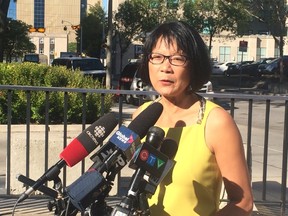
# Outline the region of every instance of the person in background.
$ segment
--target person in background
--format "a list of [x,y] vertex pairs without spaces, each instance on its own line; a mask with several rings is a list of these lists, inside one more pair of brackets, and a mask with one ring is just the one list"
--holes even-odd
[[[163,111],[155,125],[165,130],[165,136],[174,139],[178,144],[178,149],[174,159],[177,163],[157,188],[155,194],[148,200],[152,216],[170,215],[175,216],[191,216],[198,215],[205,216],[224,215],[243,216],[251,214],[253,207],[253,199],[249,175],[245,158],[242,140],[239,130],[230,114],[220,106],[196,93],[209,79],[211,71],[210,60],[206,46],[198,32],[185,22],[177,21],[162,24],[155,28],[147,38],[143,48],[143,56],[142,63],[139,69],[143,82],[150,83],[160,96],[156,101],[163,105]],[[219,208],[222,182],[229,198],[224,208]],[[137,109],[133,115],[133,119],[142,111],[153,102],[146,102]]]

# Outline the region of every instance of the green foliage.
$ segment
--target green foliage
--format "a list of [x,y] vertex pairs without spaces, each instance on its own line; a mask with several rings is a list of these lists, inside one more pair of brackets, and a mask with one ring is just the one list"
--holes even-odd
[[[87,16],[83,18],[81,22],[82,34],[82,52],[89,56],[94,57],[100,58],[101,52],[101,46],[104,40],[104,36],[105,22],[105,13],[101,6],[99,2],[94,5],[90,7],[89,8],[89,12]],[[80,44],[80,39],[79,34],[81,34],[81,29],[77,31],[77,39]]]
[[[12,91],[12,123],[18,124],[26,122],[27,102],[29,99],[31,103],[31,114],[30,123],[45,123],[45,112],[47,104],[49,100],[49,123],[62,123],[64,119],[64,100],[67,100],[67,119],[69,123],[82,123],[83,116],[83,104],[86,104],[86,122],[91,123],[101,116],[101,98],[100,94],[92,93],[84,94],[80,93],[52,91],[51,92],[37,91],[25,92],[27,91],[16,90],[18,91]],[[0,64],[0,85],[15,85],[45,87],[85,88],[92,89],[102,88],[100,82],[89,77],[83,76],[80,71],[74,71],[68,70],[64,67],[54,67],[31,63],[24,63]],[[7,106],[8,90],[0,90],[0,124],[4,124],[7,123]],[[106,94],[104,97],[104,113],[109,112],[113,102],[113,95]]]
[[7,62],[11,62],[12,55],[14,57],[19,57],[21,58],[24,54],[25,53],[30,53],[35,51],[35,45],[31,42],[29,37],[28,34],[29,26],[23,22],[19,20],[15,20],[8,18],[7,26],[7,30],[4,35],[3,40],[4,41],[3,48],[4,52],[6,56],[6,60]]
[[185,0],[183,4],[183,12],[184,20],[191,24],[193,26],[200,32],[209,35],[209,51],[212,47],[212,39],[216,33],[220,33],[223,31],[228,31],[236,35],[238,34],[239,26],[247,25],[247,23],[251,20],[251,16],[249,14],[246,10],[246,0],[232,1],[234,0],[221,0],[217,1],[205,0]]

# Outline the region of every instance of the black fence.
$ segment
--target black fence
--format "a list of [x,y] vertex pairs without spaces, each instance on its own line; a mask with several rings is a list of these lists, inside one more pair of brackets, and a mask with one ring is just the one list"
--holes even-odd
[[[279,208],[280,215],[284,216],[285,212],[287,200],[287,164],[288,142],[288,96],[280,96],[258,95],[215,93],[213,94],[200,94],[203,96],[213,100],[229,111],[234,118],[241,131],[245,148],[248,167],[251,175],[251,182],[253,189],[256,205],[259,203],[275,206]],[[105,94],[114,94],[116,99],[115,104],[118,108],[119,125],[121,125],[125,117],[123,114],[124,101],[125,95],[129,94],[138,95],[141,104],[147,95],[155,95],[155,92],[147,92],[116,90],[94,89],[55,88],[43,87],[17,86],[1,86],[0,88],[0,94],[3,90],[8,91],[7,104],[8,104],[7,119],[7,129],[6,146],[7,152],[6,157],[6,167],[0,169],[5,171],[5,195],[11,195],[11,155],[14,149],[11,148],[11,138],[12,134],[11,113],[13,101],[12,94],[15,91],[22,91],[26,92],[27,99],[26,118],[26,160],[21,162],[25,168],[27,177],[31,176],[30,163],[30,127],[31,103],[30,99],[32,91],[40,91],[45,92],[46,96],[45,107],[45,123],[44,128],[45,144],[45,164],[44,171],[49,168],[48,154],[49,152],[49,123],[49,94],[52,92],[64,92],[63,103],[63,111],[64,115],[63,124],[63,147],[67,146],[67,101],[69,97],[68,93],[73,92],[83,95],[83,114],[82,131],[86,126],[85,118],[86,108],[85,97],[86,93],[101,94],[101,114],[104,115],[104,98]],[[66,184],[66,169],[63,169],[63,179],[64,187]],[[85,173],[85,162],[82,162],[82,167],[81,172]],[[119,175],[118,182],[121,178],[121,175]]]

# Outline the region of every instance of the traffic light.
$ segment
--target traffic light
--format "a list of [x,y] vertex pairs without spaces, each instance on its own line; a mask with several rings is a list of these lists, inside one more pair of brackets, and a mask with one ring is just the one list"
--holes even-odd
[[30,33],[35,32],[44,33],[45,32],[45,28],[43,27],[36,28],[34,27],[30,27],[29,30]]
[[70,27],[74,30],[79,30],[80,28],[80,24],[78,25],[73,25]]

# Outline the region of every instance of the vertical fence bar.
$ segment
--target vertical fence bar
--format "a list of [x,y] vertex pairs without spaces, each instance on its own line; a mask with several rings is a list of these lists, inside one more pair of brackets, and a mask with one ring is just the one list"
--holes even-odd
[[[86,93],[82,93],[82,105],[83,103],[82,110],[82,131],[84,131],[86,126],[86,113],[87,109],[86,98]],[[83,174],[85,171],[85,162],[84,158],[81,162],[81,173]]]
[[283,148],[282,168],[282,173],[281,192],[281,199],[282,203],[281,208],[281,216],[283,216],[285,215],[286,205],[286,196],[287,178],[287,165],[288,147],[288,131],[287,133],[288,127],[288,100],[285,100],[285,106],[284,129]]
[[100,115],[103,116],[105,111],[105,94],[103,93],[101,93],[101,106]]
[[121,126],[123,118],[123,95],[121,94],[119,98],[119,107],[118,105],[119,109],[118,114],[119,115],[118,119],[118,123],[119,127]]
[[230,102],[231,104],[230,109],[230,113],[233,118],[234,118],[235,104],[235,98],[231,98]]
[[11,174],[11,135],[12,131],[11,131],[12,113],[12,91],[10,90],[8,90],[7,95],[8,93],[7,110],[7,147],[7,163],[6,180],[7,178],[6,187],[6,194],[9,195],[10,195],[11,179],[10,172]]
[[[45,94],[45,144],[44,160],[45,160],[44,165],[44,169],[45,171],[48,170],[48,161],[49,153],[48,155],[49,149],[49,110],[50,106],[49,99],[49,91],[46,91]],[[47,184],[46,182],[45,184]]]
[[[63,119],[64,117],[63,121],[64,125],[63,134],[63,149],[65,149],[67,145],[67,122],[68,122],[67,120],[68,116],[67,118],[68,102],[68,92],[64,92],[64,112]],[[66,166],[64,166],[63,169],[63,187],[66,187],[67,177]]]
[[264,144],[263,161],[263,173],[262,180],[263,184],[262,189],[262,200],[266,200],[266,193],[267,175],[267,171],[268,153],[268,145],[269,131],[270,113],[270,100],[266,100],[266,104],[265,119],[265,123],[264,140]]
[[[31,91],[27,91],[26,94],[26,98],[27,100],[26,105],[27,103],[26,114],[26,176],[29,177],[30,175],[30,167],[29,169],[30,161],[30,127],[31,109]],[[30,187],[27,184],[26,188]]]
[[252,126],[252,118],[253,104],[253,100],[251,99],[249,99],[248,117],[248,121],[247,136],[247,163],[248,169],[250,173],[250,177],[252,180],[252,153],[251,142]]

